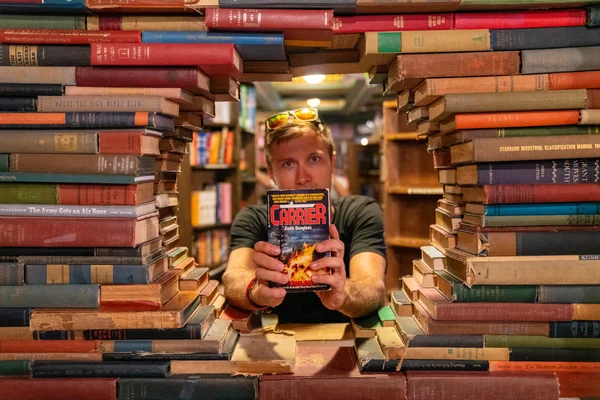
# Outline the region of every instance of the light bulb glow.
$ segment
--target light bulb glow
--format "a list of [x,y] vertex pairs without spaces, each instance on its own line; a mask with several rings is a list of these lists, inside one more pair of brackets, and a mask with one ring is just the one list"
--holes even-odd
[[303,76],[303,79],[309,84],[319,84],[325,80],[325,75],[306,75],[308,76]]
[[321,104],[321,100],[318,98],[311,98],[306,101],[307,105],[310,107],[316,108],[317,107]]
[[361,145],[363,146],[367,146],[369,142],[368,138],[362,138],[360,141]]

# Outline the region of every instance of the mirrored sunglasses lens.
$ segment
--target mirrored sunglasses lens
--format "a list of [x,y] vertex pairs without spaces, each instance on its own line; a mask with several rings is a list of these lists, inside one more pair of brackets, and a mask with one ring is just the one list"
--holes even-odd
[[280,113],[282,114],[278,114],[271,117],[267,120],[267,125],[268,129],[275,129],[281,126],[287,122],[288,118],[288,114],[286,113]]
[[309,121],[316,120],[317,116],[317,112],[316,109],[310,108],[304,108],[294,111],[294,113],[293,113],[295,117],[302,120]]

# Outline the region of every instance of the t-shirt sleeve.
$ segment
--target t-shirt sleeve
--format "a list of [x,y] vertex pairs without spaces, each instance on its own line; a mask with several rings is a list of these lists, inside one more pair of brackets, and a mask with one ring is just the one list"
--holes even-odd
[[365,204],[361,204],[356,210],[357,214],[353,226],[353,232],[350,251],[350,258],[362,252],[373,252],[379,254],[386,259],[386,248],[384,238],[383,218],[380,205],[374,199],[368,199]]
[[262,240],[266,240],[266,226],[261,220],[260,211],[254,206],[247,206],[237,214],[232,224],[230,235],[230,252],[239,248],[254,248],[255,243]]

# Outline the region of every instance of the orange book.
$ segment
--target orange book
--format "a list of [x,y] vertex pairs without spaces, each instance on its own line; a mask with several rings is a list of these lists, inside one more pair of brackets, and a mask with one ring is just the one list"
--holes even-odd
[[489,361],[489,372],[511,372],[516,371],[527,372],[525,371],[534,372],[600,372],[600,362],[540,362],[518,361]]
[[580,89],[587,89],[600,88],[600,71],[585,71],[581,72],[576,72],[554,73],[549,74],[549,90],[555,90]]
[[476,113],[472,113],[458,114],[441,122],[440,129],[442,134],[462,129],[501,128],[526,127],[566,125],[577,125],[579,122],[580,114],[579,110],[555,110],[553,111],[528,111],[506,112]]
[[99,352],[100,348],[100,342],[91,340],[89,341],[51,341],[53,342],[36,340],[0,340],[0,353],[88,353]]

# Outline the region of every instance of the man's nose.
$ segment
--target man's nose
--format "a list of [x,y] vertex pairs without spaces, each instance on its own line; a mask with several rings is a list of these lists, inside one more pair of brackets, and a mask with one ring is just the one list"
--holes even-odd
[[296,175],[296,184],[299,185],[306,185],[307,183],[311,182],[312,178],[310,174],[304,165],[299,165]]

